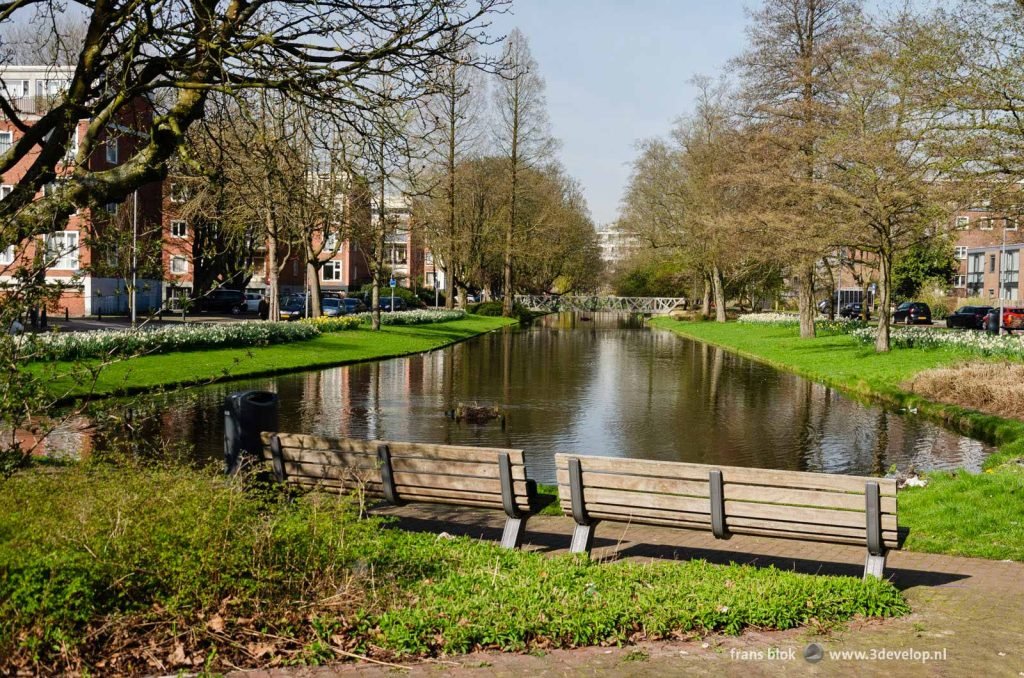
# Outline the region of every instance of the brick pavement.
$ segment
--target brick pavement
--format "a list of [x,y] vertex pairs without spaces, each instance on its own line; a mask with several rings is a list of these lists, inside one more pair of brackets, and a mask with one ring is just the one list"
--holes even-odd
[[[769,632],[749,631],[737,637],[712,635],[696,641],[651,642],[629,647],[558,650],[538,656],[490,652],[411,664],[402,669],[365,663],[348,663],[312,669],[288,669],[239,673],[250,678],[346,675],[384,675],[531,676],[621,675],[626,676],[702,675],[742,675],[746,678],[791,675],[1003,676],[1024,677],[1024,564],[901,551],[890,553],[885,574],[904,592],[914,611],[904,618],[881,621],[857,621],[821,636],[809,629]],[[676,559],[702,558],[710,562],[767,565],[809,573],[862,576],[864,551],[862,547],[800,542],[737,535],[723,542],[706,533],[645,526],[602,523],[596,531],[594,557],[602,560],[667,558]],[[497,541],[500,537],[502,517],[499,513],[456,508],[418,506],[387,509],[383,513],[397,516],[399,528],[471,536]],[[570,518],[538,515],[529,521],[526,548],[554,554],[567,549],[572,528]],[[803,650],[815,641],[827,652],[860,651],[861,659],[828,655],[814,665],[803,659]],[[899,657],[877,658],[881,649],[902,652],[934,653],[935,659]],[[771,652],[784,656],[768,660]]]

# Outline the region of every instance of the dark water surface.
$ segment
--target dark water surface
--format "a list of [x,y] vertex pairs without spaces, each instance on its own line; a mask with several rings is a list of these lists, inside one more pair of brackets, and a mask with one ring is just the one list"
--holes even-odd
[[[221,403],[228,392],[250,389],[275,390],[280,396],[280,427],[283,431],[366,438],[524,448],[531,477],[547,483],[553,480],[553,454],[560,451],[702,463],[857,474],[883,473],[895,464],[900,470],[963,467],[976,470],[991,449],[984,444],[949,431],[921,417],[898,414],[846,398],[834,390],[665,331],[646,328],[641,318],[612,314],[594,314],[588,317],[567,314],[546,317],[530,328],[499,331],[442,350],[400,359],[183,390],[165,397],[157,426],[162,436],[193,443],[199,456],[221,458],[223,429]],[[505,431],[497,422],[479,425],[453,422],[443,414],[460,402],[498,405],[508,414]]]

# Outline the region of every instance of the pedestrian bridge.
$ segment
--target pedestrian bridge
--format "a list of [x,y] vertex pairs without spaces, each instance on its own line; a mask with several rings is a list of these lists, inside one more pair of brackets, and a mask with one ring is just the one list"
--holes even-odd
[[666,314],[677,308],[686,308],[686,298],[658,297],[579,296],[574,295],[516,295],[513,300],[531,311],[560,312],[623,312],[643,314]]

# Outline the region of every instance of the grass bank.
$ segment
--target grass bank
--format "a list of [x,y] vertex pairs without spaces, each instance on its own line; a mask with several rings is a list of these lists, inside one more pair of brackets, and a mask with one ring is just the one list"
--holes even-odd
[[999,559],[1024,560],[1024,427],[1024,422],[989,415],[963,408],[931,402],[900,387],[920,371],[957,364],[972,356],[951,348],[899,349],[881,355],[847,335],[826,336],[808,340],[800,339],[796,328],[730,323],[684,322],[658,317],[650,324],[723,348],[837,388],[855,396],[903,408],[916,408],[919,414],[939,419],[957,430],[1001,446],[986,462],[984,473],[950,472],[930,472],[927,488],[908,488],[900,493],[900,524],[911,529],[904,547],[915,550]]
[[362,329],[326,334],[307,341],[260,347],[203,350],[134,357],[110,363],[97,370],[100,361],[83,361],[79,363],[33,364],[29,368],[50,382],[51,393],[73,397],[89,395],[120,395],[152,390],[156,388],[200,384],[227,378],[253,377],[307,369],[322,368],[375,359],[383,359],[428,351],[515,323],[514,319],[468,316],[463,319],[443,323],[401,326],[383,326],[379,332]]
[[829,627],[857,616],[896,616],[909,611],[901,595],[887,582],[846,577],[810,576],[768,568],[688,562],[592,564],[588,559],[506,551],[493,544],[389,529],[385,518],[360,519],[352,499],[319,493],[300,495],[275,487],[242,486],[210,471],[177,466],[108,464],[98,460],[64,467],[29,469],[0,482],[0,672],[118,674],[160,673],[316,663],[360,655],[385,660],[490,649],[521,651],[698,635],[713,631],[736,633],[747,627],[781,629],[804,625]]

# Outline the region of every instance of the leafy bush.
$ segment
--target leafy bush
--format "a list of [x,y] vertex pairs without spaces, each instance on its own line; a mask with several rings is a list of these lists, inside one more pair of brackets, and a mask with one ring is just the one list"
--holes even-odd
[[318,329],[322,333],[330,333],[356,329],[363,323],[359,316],[344,316],[334,317],[322,316],[314,318],[304,318],[300,322],[310,325]]
[[[429,309],[431,310],[417,310],[390,312],[381,312],[381,325],[411,325],[447,322],[464,318],[466,314],[465,311],[459,310]],[[372,319],[371,313],[363,313],[353,317],[359,318],[362,323],[370,323]]]
[[310,339],[321,334],[317,328],[309,324],[280,322],[243,321],[245,322],[171,325],[153,329],[149,328],[82,332],[55,332],[25,336],[27,353],[37,360],[69,360],[160,353],[208,348],[222,348],[256,346],[285,343]]
[[[952,348],[968,354],[1024,359],[1024,335],[1006,335],[1002,336],[978,332],[947,331],[920,327],[906,327],[900,326],[890,328],[890,342],[894,348]],[[852,332],[853,336],[863,344],[873,344],[877,336],[877,328],[867,327]]]
[[572,557],[508,551],[473,539],[438,540],[434,535],[388,529],[383,519],[359,519],[355,503],[343,497],[316,493],[294,496],[278,488],[250,489],[210,471],[181,467],[90,462],[64,468],[23,472],[4,482],[0,496],[0,672],[131,674],[265,665],[281,659],[316,663],[335,658],[334,650],[382,656],[463,652],[476,648],[520,650],[532,647],[573,646],[714,631],[736,633],[746,627],[777,628],[842,621],[857,615],[888,616],[906,613],[906,603],[888,581],[806,575],[748,566],[714,566],[701,561],[602,565]]
[[[466,305],[468,312],[475,315],[490,317],[501,317],[503,314],[503,303],[500,301],[492,301],[475,303]],[[514,303],[512,311],[513,316],[521,322],[532,320],[535,314],[520,304]]]

